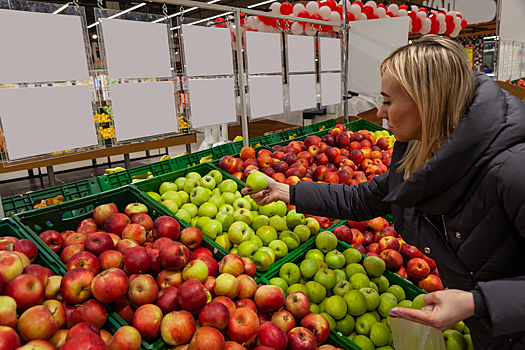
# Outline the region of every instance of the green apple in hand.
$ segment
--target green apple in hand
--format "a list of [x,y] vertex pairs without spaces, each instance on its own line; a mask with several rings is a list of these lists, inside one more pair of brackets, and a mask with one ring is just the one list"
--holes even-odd
[[320,250],[316,249],[312,249],[306,252],[305,259],[310,259],[324,261],[324,255]]
[[300,269],[296,264],[292,263],[286,263],[280,268],[279,273],[279,277],[283,278],[288,284],[289,286],[298,283],[300,280],[301,274]]
[[267,251],[261,250],[263,248],[261,248],[253,255],[252,259],[255,265],[258,272],[263,272],[267,270],[272,264],[272,258],[270,255]]
[[233,223],[234,222],[233,215],[229,213],[225,212],[218,212],[215,218],[217,220],[220,222],[223,228],[223,231],[228,231],[230,227]]
[[178,189],[181,190],[182,190],[185,184],[185,182],[188,180],[184,177],[180,177],[176,179],[174,183],[176,184]]
[[182,209],[186,210],[190,215],[192,218],[196,216],[197,216],[199,209],[195,204],[191,203],[185,203],[187,204],[183,204],[181,208]]
[[202,187],[196,187],[191,191],[190,196],[190,201],[196,205],[200,207],[203,204],[207,202],[210,197],[208,190]]
[[236,221],[229,227],[228,231],[228,235],[230,240],[233,244],[239,244],[245,241],[248,241],[251,237],[251,231],[249,230],[249,226],[243,221]]
[[311,235],[315,235],[316,234],[320,231],[320,227],[319,223],[315,218],[309,217],[310,218],[306,218],[306,226],[309,228]]
[[469,334],[465,334],[464,337],[467,342],[467,350],[474,350],[473,341],[472,343],[471,335]]
[[423,301],[424,295],[422,294],[415,297],[412,303],[412,308],[414,309],[421,310],[425,305],[424,299]]
[[259,248],[255,242],[251,241],[245,241],[241,243],[240,243],[238,247],[238,255],[242,257],[250,258],[250,260],[253,256],[253,255]]
[[297,225],[304,225],[306,222],[306,218],[305,220],[304,214],[297,214],[296,210],[293,210],[289,211],[286,217],[287,225],[290,229],[294,229]]
[[188,172],[190,173],[186,174],[186,178],[189,179],[196,179],[194,180],[200,181],[202,177],[199,173],[195,172]]
[[260,215],[254,218],[251,226],[253,230],[257,231],[259,228],[264,226],[268,226],[270,221],[268,217],[264,215]]
[[219,234],[220,235],[223,231],[223,229],[221,223],[217,220],[208,220],[203,226],[201,232],[202,230],[203,236],[204,235],[213,240],[215,240]]
[[223,205],[226,204],[223,197],[215,194],[211,196],[208,201],[209,203],[213,203],[217,208],[219,208]]
[[288,249],[288,251],[291,251],[299,247],[300,243],[301,243],[299,237],[294,233],[290,231],[284,231],[280,233],[279,238],[281,240],[287,245]]
[[172,200],[163,200],[161,204],[163,205],[171,211],[171,212],[176,213],[178,210],[179,209],[176,203]]
[[198,215],[202,217],[205,216],[212,218],[212,219],[216,217],[217,213],[217,208],[214,203],[206,202],[199,207],[198,211]]
[[301,275],[305,278],[309,279],[314,277],[318,270],[318,265],[316,261],[312,259],[306,259],[301,262],[300,267]]
[[274,227],[276,231],[280,232],[281,231],[287,231],[288,229],[285,219],[282,218],[282,217],[275,215],[269,219],[269,226],[270,226]]
[[326,288],[321,284],[317,282],[313,281],[308,281],[305,285],[307,291],[307,295],[312,303],[320,304],[325,298],[326,296]]
[[170,191],[174,191],[174,192],[178,191],[178,186],[174,183],[168,182],[164,182],[160,185],[159,190],[159,194],[162,196],[165,192]]
[[327,265],[330,269],[339,269],[345,266],[345,259],[344,255],[340,252],[336,250],[331,250],[333,251],[328,252],[325,258],[325,261]]
[[287,282],[283,279],[279,277],[275,277],[269,280],[270,285],[274,285],[279,287],[280,288],[285,292],[287,291],[288,287],[288,286]]
[[237,184],[234,180],[230,179],[226,179],[219,184],[218,187],[224,195],[225,192],[229,192],[233,194],[235,194],[237,191]]
[[269,243],[268,247],[274,250],[276,255],[276,259],[278,260],[282,258],[288,254],[288,249],[287,245],[282,241],[277,239]]
[[215,180],[216,184],[220,184],[222,182],[223,178],[222,173],[218,170],[211,170],[207,175],[207,176],[211,176]]
[[277,233],[275,229],[273,227],[269,226],[262,226],[256,231],[256,235],[260,238],[265,246],[268,246],[270,242],[277,239]]
[[226,212],[232,215],[233,216],[234,211],[235,213],[234,207],[228,204],[223,204],[225,205],[220,206],[218,211],[221,212]]
[[252,193],[256,193],[261,191],[267,188],[268,186],[268,177],[264,174],[258,171],[253,171],[255,172],[250,173],[247,178],[246,181],[246,187],[247,187],[252,189]]
[[336,295],[332,295],[334,296],[329,297],[325,303],[325,312],[332,316],[335,320],[340,320],[344,318],[346,316],[347,312],[347,306],[345,301],[342,296]]
[[200,181],[200,186],[213,190],[216,186],[216,182],[214,178],[210,176],[204,176]]
[[187,210],[181,208],[177,211],[176,216],[178,218],[181,220],[185,221],[186,223],[190,223],[192,218],[190,214]]
[[177,192],[181,198],[183,204],[189,203],[190,202],[189,198],[189,194],[186,192],[182,190]]
[[189,194],[196,188],[199,187],[200,183],[199,180],[193,179],[187,179],[185,183],[184,184],[183,190]]
[[228,192],[224,192],[226,193],[222,193],[222,195],[221,195],[225,202],[225,204],[227,204],[232,205],[236,199],[234,193]]

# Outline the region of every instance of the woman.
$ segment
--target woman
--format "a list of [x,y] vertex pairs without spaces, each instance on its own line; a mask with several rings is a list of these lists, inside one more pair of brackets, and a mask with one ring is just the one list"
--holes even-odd
[[[525,103],[502,90],[488,77],[481,73],[473,73],[464,48],[451,40],[428,34],[412,44],[394,51],[381,65],[383,104],[378,112],[378,117],[385,120],[396,138],[390,171],[357,186],[301,182],[294,186],[277,183],[270,178],[268,190],[250,195],[260,206],[279,199],[296,205],[298,212],[335,218],[362,221],[393,212],[395,227],[405,241],[416,246],[437,263],[442,280],[447,290],[425,295],[426,311],[398,308],[392,309],[391,316],[400,317],[444,330],[463,320],[470,329],[475,349],[525,349]],[[251,193],[248,188],[242,192]]]

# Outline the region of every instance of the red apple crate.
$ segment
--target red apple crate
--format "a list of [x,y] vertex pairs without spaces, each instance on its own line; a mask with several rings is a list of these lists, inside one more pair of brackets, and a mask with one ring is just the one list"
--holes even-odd
[[[265,149],[272,151],[270,146],[261,146],[254,148],[256,156],[260,150]],[[212,161],[211,164],[212,164],[218,168],[219,168],[219,163],[222,157]],[[235,158],[238,158],[240,154],[242,147],[241,147],[238,152],[229,155]]]

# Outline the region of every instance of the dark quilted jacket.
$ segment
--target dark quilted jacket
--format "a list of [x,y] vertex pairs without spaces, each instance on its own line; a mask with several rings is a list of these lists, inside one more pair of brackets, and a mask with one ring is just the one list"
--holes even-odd
[[299,183],[295,188],[295,203],[299,212],[359,221],[393,213],[395,228],[408,243],[416,246],[436,261],[445,287],[469,291],[478,288],[483,294],[490,316],[482,318],[471,318],[465,321],[470,329],[476,350],[501,349],[525,349],[525,103],[503,91],[489,78],[482,74],[476,74],[476,97],[460,124],[434,156],[408,179],[403,181],[402,173],[396,172],[397,164],[406,151],[407,143],[396,142],[390,171],[358,186],[335,185],[314,183]]

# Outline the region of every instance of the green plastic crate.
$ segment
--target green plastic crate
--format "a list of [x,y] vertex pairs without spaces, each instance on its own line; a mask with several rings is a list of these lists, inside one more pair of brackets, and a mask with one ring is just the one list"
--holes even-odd
[[34,209],[34,205],[39,203],[42,200],[54,197],[59,195],[63,195],[65,199],[65,203],[94,194],[101,192],[101,188],[96,178],[90,178],[90,179],[78,181],[73,183],[63,185],[32,192],[17,196],[2,199],[2,203],[5,217],[8,217],[19,213],[37,210],[40,209]]
[[274,140],[278,142],[287,141],[289,142],[307,135],[309,134],[309,130],[304,128],[305,127],[300,127],[289,130],[283,131],[278,133],[272,134],[274,136]]
[[[262,146],[254,148],[256,155],[260,150],[265,149],[269,150],[273,152],[273,150],[268,146]],[[219,168],[219,166],[220,158],[211,162],[215,167]],[[240,154],[240,148],[239,151],[229,155],[237,158],[238,158]],[[241,148],[242,150],[242,147]]]
[[222,145],[211,148],[175,158],[174,159],[177,165],[178,169],[184,169],[196,165],[201,164],[200,162],[201,158],[208,156],[213,155],[213,160],[219,159],[226,155],[234,154],[233,148],[231,143],[227,143]]
[[[326,131],[332,128],[336,125],[336,123],[334,119],[329,119],[329,120],[322,122],[317,123],[306,126],[306,127],[309,131],[308,135],[315,132],[322,131]],[[323,126],[324,128],[325,129],[321,130],[320,130]]]
[[[364,119],[359,119],[357,120],[344,125],[347,127],[347,130],[356,131],[362,130],[377,131],[388,130],[374,123],[368,121]],[[393,133],[388,132],[391,134]]]

